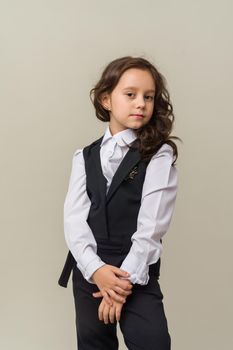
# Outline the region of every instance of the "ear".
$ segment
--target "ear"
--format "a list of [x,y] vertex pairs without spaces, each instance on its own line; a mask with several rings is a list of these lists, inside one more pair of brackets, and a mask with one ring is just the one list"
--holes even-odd
[[102,107],[108,111],[112,110],[111,109],[111,103],[109,94],[105,93],[107,94],[102,95],[101,99],[101,103]]

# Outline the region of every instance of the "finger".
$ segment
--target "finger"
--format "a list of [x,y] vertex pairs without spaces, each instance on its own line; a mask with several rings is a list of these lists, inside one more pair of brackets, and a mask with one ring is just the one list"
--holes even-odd
[[100,297],[102,297],[102,293],[100,292],[99,292],[92,293],[93,296],[97,298]]
[[117,286],[115,286],[114,289],[114,291],[123,296],[127,296],[131,294],[132,294],[132,290],[125,290]]
[[115,274],[115,276],[121,280],[128,282],[130,285],[133,285],[129,277],[116,276]]
[[112,302],[107,292],[105,291],[103,291],[102,294],[104,299],[109,306],[113,305],[112,304]]
[[106,304],[105,304],[103,312],[103,319],[105,324],[108,324],[109,318],[108,320],[109,316],[109,312],[110,306]]
[[109,315],[109,319],[111,323],[114,323],[115,321],[115,307],[114,304],[111,308],[110,306]]
[[111,289],[109,289],[108,292],[112,299],[113,299],[118,302],[123,303],[124,303],[126,299],[125,298],[125,297],[119,295],[114,291]]
[[117,267],[113,266],[112,265],[112,271],[118,276],[127,277],[131,276],[130,275],[128,272],[121,269]]
[[100,321],[104,320],[103,319],[103,313],[104,305],[101,301],[101,303],[98,309],[98,316]]
[[117,320],[119,323],[121,315],[121,311],[122,307],[117,306],[115,310],[116,321]]
[[117,279],[116,284],[117,286],[125,290],[131,290],[133,288],[133,284],[131,284],[131,282],[125,280],[119,279]]

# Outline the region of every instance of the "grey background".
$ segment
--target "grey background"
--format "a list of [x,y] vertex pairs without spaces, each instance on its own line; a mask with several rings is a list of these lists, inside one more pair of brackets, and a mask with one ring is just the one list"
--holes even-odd
[[[1,174],[1,217],[0,274],[1,278],[0,321],[0,350],[75,350],[76,344],[73,297],[70,283],[67,290],[58,286],[57,282],[67,251],[63,234],[63,204],[67,189],[73,152],[101,136],[107,126],[96,119],[88,94],[106,64],[113,59],[124,55],[143,56],[153,62],[166,77],[176,116],[174,134],[182,137],[184,144],[178,143],[179,155],[177,166],[179,173],[179,190],[172,224],[163,241],[164,246],[160,282],[164,297],[164,303],[172,339],[172,350],[194,350],[198,349],[227,350],[232,349],[232,221],[232,90],[232,2],[226,0],[218,1],[105,1],[66,1],[62,0],[30,1],[1,0],[0,5],[0,77],[1,101],[0,106],[1,126],[0,130]],[[125,349],[120,333],[121,349]]]

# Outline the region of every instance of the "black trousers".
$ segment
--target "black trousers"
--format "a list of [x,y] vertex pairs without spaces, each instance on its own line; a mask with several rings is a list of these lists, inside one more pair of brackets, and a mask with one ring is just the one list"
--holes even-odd
[[[167,320],[164,312],[163,301],[163,295],[160,288],[159,282],[155,276],[150,276],[148,284],[143,286],[138,284],[133,284],[132,294],[127,297],[122,309],[119,324],[126,345],[129,350],[171,350],[171,339],[168,330]],[[75,266],[73,269],[72,277],[73,293],[75,306],[77,339],[78,350],[118,350],[117,326],[117,322],[106,324],[98,319],[98,308],[102,298],[96,298],[92,296],[92,292],[97,292],[98,288],[95,284],[91,284],[85,280],[79,269]]]

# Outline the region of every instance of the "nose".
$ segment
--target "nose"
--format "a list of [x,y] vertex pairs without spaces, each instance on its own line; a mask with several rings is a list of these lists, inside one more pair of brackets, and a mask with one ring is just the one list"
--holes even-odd
[[145,101],[143,96],[138,96],[137,100],[136,101],[136,107],[139,108],[144,108],[145,106]]

